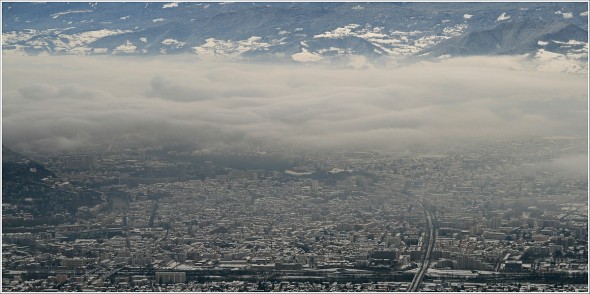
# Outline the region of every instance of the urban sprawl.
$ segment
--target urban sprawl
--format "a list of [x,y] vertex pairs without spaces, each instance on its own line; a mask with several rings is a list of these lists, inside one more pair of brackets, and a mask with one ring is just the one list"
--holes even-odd
[[[70,195],[96,195],[97,202],[68,209],[64,203],[54,203],[56,214],[42,217],[30,211],[36,200],[9,203],[2,201],[2,291],[534,291],[588,291],[588,175],[575,176],[553,164],[559,157],[581,144],[585,148],[587,138],[546,138],[493,142],[439,154],[428,152],[283,152],[259,149],[248,151],[219,151],[202,148],[194,150],[172,144],[158,147],[130,148],[90,148],[83,152],[30,156],[54,174],[40,179],[20,179],[28,184]],[[3,194],[12,193],[3,187]]]

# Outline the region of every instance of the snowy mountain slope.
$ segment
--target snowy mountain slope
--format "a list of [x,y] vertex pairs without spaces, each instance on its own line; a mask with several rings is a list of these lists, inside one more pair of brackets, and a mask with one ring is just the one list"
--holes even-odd
[[541,50],[570,59],[582,60],[587,51],[588,7],[585,3],[182,3],[141,2],[127,3],[18,3],[4,2],[2,6],[3,38],[2,47],[4,54],[129,54],[150,55],[186,53],[202,56],[222,56],[307,62],[329,62],[357,55],[371,59],[392,56],[435,58],[443,56],[517,54],[534,56]]
[[563,41],[576,40],[582,42],[588,42],[587,31],[575,25],[569,24],[562,22],[550,22],[539,19],[526,19],[517,21],[508,21],[488,30],[470,32],[466,34],[433,46],[429,51],[435,56],[448,55],[473,55],[484,54],[488,55],[509,54],[523,54],[536,50],[540,46],[538,41]]

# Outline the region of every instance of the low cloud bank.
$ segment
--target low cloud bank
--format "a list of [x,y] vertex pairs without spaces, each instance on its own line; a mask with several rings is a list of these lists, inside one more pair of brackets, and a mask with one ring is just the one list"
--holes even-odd
[[71,56],[37,57],[5,56],[3,62],[3,143],[18,150],[55,151],[74,150],[83,146],[108,144],[131,145],[147,145],[173,141],[191,142],[212,147],[257,145],[281,147],[320,148],[347,147],[365,149],[387,149],[406,148],[413,145],[434,146],[463,139],[478,140],[525,136],[587,136],[587,76],[536,72],[520,57],[484,57],[454,58],[435,63],[424,63],[388,68],[375,68],[362,70],[329,68],[317,66],[235,63],[198,61],[188,56],[148,58],[141,57],[77,57]]

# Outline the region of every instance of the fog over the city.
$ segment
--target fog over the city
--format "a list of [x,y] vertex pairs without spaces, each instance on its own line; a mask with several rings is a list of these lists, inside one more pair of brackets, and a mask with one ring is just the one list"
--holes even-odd
[[426,62],[402,66],[397,65],[365,69],[337,68],[324,66],[260,64],[197,60],[188,56],[158,57],[139,57],[5,56],[3,62],[3,144],[19,150],[55,151],[74,150],[79,147],[100,144],[133,144],[146,145],[167,141],[186,141],[216,147],[261,144],[265,146],[293,146],[305,148],[357,147],[361,149],[400,149],[415,145],[432,146],[461,139],[474,141],[527,136],[587,136],[587,76],[537,72],[523,57],[476,57],[447,59],[436,63]]

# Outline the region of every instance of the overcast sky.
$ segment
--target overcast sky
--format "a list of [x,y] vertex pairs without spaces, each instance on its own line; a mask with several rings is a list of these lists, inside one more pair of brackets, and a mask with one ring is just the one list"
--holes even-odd
[[283,65],[199,61],[190,56],[147,57],[3,56],[3,123],[2,132],[3,144],[18,150],[58,151],[111,142],[118,144],[134,143],[145,146],[159,142],[179,140],[198,143],[202,146],[236,146],[242,144],[260,144],[317,148],[355,147],[361,149],[395,149],[415,145],[431,146],[460,139],[477,141],[511,137],[556,135],[567,136],[587,136],[587,76],[537,72],[520,57],[479,57],[450,59],[436,63],[425,63],[376,69],[340,69],[306,65]]

